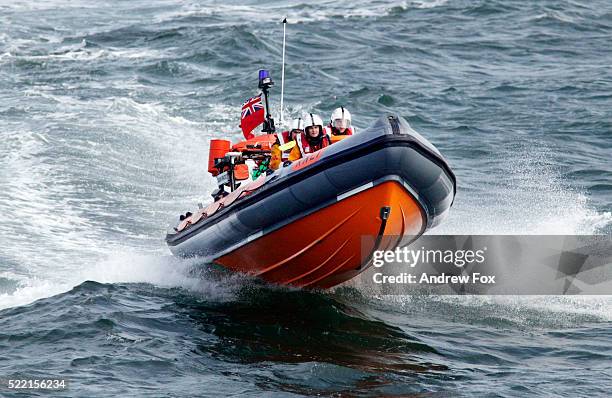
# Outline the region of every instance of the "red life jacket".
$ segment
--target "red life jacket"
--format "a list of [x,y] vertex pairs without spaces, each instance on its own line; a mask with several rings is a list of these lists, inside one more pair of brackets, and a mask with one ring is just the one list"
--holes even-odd
[[306,133],[302,133],[298,135],[296,141],[301,152],[302,156],[315,152],[330,145],[331,145],[331,140],[324,128],[320,142],[317,144],[312,144],[306,137]]
[[332,126],[332,124],[329,125],[325,127],[326,131],[329,135],[352,135],[354,134],[354,130],[352,126],[347,128],[344,133],[340,133],[339,130]]

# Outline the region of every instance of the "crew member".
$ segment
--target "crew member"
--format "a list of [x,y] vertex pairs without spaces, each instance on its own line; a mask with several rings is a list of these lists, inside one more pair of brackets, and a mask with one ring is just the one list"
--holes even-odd
[[351,114],[347,109],[343,107],[339,107],[333,111],[331,116],[330,123],[326,128],[327,132],[331,137],[333,142],[337,141],[333,137],[342,136],[354,135],[354,129],[351,125]]
[[290,161],[294,161],[302,157],[307,154],[313,153],[330,145],[331,144],[331,140],[329,136],[324,130],[322,119],[317,114],[309,113],[304,118],[304,133],[298,135],[296,141],[296,146],[292,149],[288,159]]
[[297,136],[304,133],[304,120],[301,118],[297,118],[292,121],[290,130],[285,131],[276,134],[276,142],[272,145],[271,152],[270,169],[277,170],[281,163],[287,161],[292,148],[296,145],[295,141]]

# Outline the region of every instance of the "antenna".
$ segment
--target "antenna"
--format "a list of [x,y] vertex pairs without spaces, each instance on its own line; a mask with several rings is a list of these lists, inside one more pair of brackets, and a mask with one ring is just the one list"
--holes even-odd
[[286,17],[282,20],[283,26],[283,39],[282,58],[282,62],[281,85],[281,90],[280,113],[280,123],[282,127],[284,124],[283,111],[284,89],[285,64],[285,59],[286,37],[286,27],[287,21]]

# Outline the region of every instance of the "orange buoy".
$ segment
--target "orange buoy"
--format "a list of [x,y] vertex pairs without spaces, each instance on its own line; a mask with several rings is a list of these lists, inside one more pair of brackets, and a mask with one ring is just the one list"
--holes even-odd
[[232,143],[228,140],[216,139],[212,139],[210,142],[208,170],[213,176],[217,175],[219,171],[214,167],[216,158],[220,158],[224,157],[227,152],[229,152]]

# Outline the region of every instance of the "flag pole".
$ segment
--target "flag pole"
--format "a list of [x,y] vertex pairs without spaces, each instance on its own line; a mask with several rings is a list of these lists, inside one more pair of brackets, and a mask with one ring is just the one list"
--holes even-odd
[[284,124],[283,112],[284,90],[285,63],[285,59],[286,37],[286,27],[287,21],[286,17],[282,20],[283,26],[283,38],[282,59],[282,63],[281,86],[281,90],[280,113],[280,123],[282,127]]

